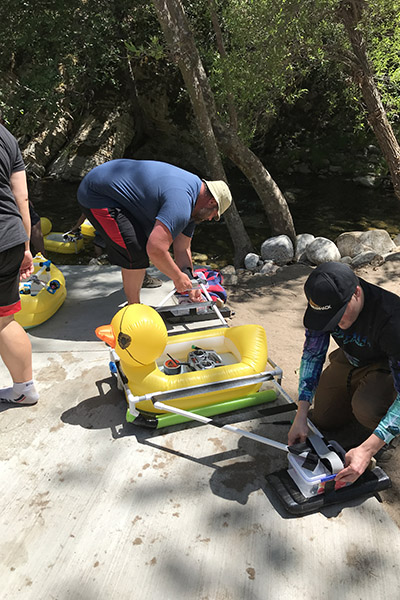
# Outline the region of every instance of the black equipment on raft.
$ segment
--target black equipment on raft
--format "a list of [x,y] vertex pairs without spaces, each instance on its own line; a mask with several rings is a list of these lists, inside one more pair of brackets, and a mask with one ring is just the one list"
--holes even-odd
[[188,355],[187,359],[188,363],[192,370],[196,370],[211,369],[222,365],[223,363],[221,358],[215,351],[211,350],[205,350],[196,346],[191,346],[194,348]]

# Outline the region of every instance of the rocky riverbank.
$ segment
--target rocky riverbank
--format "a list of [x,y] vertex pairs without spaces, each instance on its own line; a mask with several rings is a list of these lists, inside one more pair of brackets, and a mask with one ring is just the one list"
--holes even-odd
[[400,233],[393,240],[387,231],[379,229],[364,231],[345,232],[339,235],[335,241],[305,233],[297,236],[295,244],[285,235],[276,236],[266,239],[261,245],[260,254],[252,253],[247,254],[245,258],[245,269],[235,270],[231,264],[221,270],[226,285],[235,285],[241,275],[247,277],[254,275],[267,277],[273,275],[280,269],[295,262],[310,266],[316,266],[325,262],[332,261],[344,262],[355,269],[369,265],[373,266],[380,266],[387,262],[400,261]]

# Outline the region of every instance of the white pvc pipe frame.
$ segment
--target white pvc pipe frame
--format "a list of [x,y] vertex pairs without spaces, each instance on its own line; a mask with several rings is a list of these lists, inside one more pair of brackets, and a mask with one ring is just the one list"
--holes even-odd
[[[282,443],[239,428],[228,424],[221,426],[216,425],[218,428],[227,430],[234,433],[264,444],[289,453],[289,448],[287,444]],[[213,419],[174,407],[167,405],[162,402],[153,400],[154,407],[163,411],[175,414],[206,424],[213,424]],[[275,380],[272,380],[275,385],[286,400],[291,403],[293,401],[290,397]],[[322,435],[311,421],[307,420],[308,425],[312,432],[322,438]]]
[[[271,381],[273,385],[289,404],[293,402],[290,396],[286,393],[275,378],[276,376],[280,382],[282,375],[282,369],[278,367],[272,360],[268,359],[269,363],[274,366],[274,371],[265,371],[256,375],[242,377],[185,388],[181,388],[178,392],[159,392],[151,393],[140,396],[134,396],[129,388],[120,375],[120,380],[127,398],[130,412],[134,417],[140,414],[136,409],[136,404],[147,399],[153,402],[154,407],[163,411],[178,415],[206,424],[212,424],[212,419],[207,417],[168,405],[156,398],[170,397],[174,394],[183,396],[194,395],[203,389],[212,387],[217,388],[222,386],[231,387],[241,387],[245,383],[251,383],[251,380],[262,381]],[[225,429],[234,433],[283,451],[288,452],[288,445],[227,424],[218,428]],[[317,435],[322,438],[323,436],[311,421],[307,420],[309,428]],[[120,362],[115,350],[110,349],[110,354],[112,359],[116,364]],[[117,370],[121,367],[117,365]]]

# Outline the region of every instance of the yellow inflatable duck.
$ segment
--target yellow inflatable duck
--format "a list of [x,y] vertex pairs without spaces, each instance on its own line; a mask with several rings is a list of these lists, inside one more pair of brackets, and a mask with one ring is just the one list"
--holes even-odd
[[[200,391],[195,395],[181,396],[165,403],[186,410],[191,410],[252,394],[258,391],[263,382],[248,384],[244,381],[242,386],[229,389],[229,385],[223,385],[226,381],[259,374],[265,370],[267,363],[267,342],[264,328],[258,325],[247,325],[209,329],[169,336],[164,322],[159,314],[151,307],[141,304],[133,304],[122,308],[114,317],[110,325],[102,326],[96,329],[96,335],[114,349],[120,360],[120,366],[128,382],[128,386],[133,395],[133,400],[127,398],[130,409],[150,416],[160,412],[155,409],[151,400],[142,396],[158,392],[179,390],[216,382],[222,383],[219,390],[205,393]],[[189,354],[194,348],[215,352],[221,359],[217,366],[198,370],[189,370],[185,368]],[[165,372],[164,365],[172,360],[173,363],[182,365],[181,372],[172,375]]]

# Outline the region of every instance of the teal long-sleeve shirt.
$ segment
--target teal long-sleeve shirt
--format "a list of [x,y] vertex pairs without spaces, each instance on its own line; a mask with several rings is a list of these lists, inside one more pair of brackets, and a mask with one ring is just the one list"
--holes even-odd
[[[325,360],[330,340],[330,335],[329,333],[306,330],[306,336],[301,360],[298,391],[299,395],[299,401],[303,401],[312,402],[319,380]],[[395,388],[397,392],[397,396],[389,409],[374,431],[375,435],[381,439],[387,444],[400,433],[400,363],[389,357],[389,363],[393,378]]]

